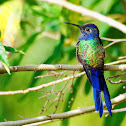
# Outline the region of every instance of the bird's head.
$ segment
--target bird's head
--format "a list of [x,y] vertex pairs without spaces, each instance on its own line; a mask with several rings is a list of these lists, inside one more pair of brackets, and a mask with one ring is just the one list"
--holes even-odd
[[78,25],[70,23],[64,22],[67,24],[69,24],[79,27],[81,32],[82,33],[84,38],[86,39],[90,39],[99,37],[99,31],[96,25],[91,23],[89,23],[82,25]]

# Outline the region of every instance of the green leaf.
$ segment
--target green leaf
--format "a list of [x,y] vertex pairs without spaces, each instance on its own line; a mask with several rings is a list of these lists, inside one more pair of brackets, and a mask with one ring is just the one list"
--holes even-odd
[[2,63],[9,75],[11,74],[10,71],[9,67],[7,65],[7,63],[6,65],[3,61]]
[[8,46],[4,46],[5,50],[9,52],[16,53],[26,54],[23,52],[23,51],[15,49],[15,48]]
[[2,62],[2,63],[4,66],[9,75],[10,75],[9,64],[8,57],[4,47],[2,43],[0,41],[0,59]]

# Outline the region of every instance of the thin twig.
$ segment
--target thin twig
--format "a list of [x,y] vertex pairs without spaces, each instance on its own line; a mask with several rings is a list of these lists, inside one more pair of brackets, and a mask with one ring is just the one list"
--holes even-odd
[[[49,91],[49,96],[43,107],[42,111],[39,113],[41,114],[46,111],[52,106],[54,102],[52,102],[52,103],[46,110],[45,108],[48,103],[49,102],[53,91],[55,86],[55,84],[54,84],[50,92]],[[58,90],[58,94],[56,98],[57,99],[58,99],[59,99],[59,100],[56,101],[58,101],[57,108],[58,106],[59,105],[60,98],[59,93],[61,95],[63,89],[62,88],[59,92]],[[64,72],[65,71],[61,72],[60,72],[57,79],[59,79]],[[54,111],[56,112],[57,109]],[[46,96],[48,95],[47,93]],[[56,74],[56,73],[55,72],[55,74]],[[68,81],[69,81],[69,80],[68,79]],[[58,98],[57,98],[57,97],[58,97]]]
[[126,83],[126,80],[113,81],[112,81],[108,79],[108,80],[111,84],[115,84]]
[[[35,77],[35,79],[39,78],[43,78],[49,76],[53,76],[58,77],[62,75],[64,73],[68,71],[57,72],[53,71],[50,72],[52,73],[48,73],[44,75],[40,75]],[[65,74],[65,76],[66,76],[66,75]]]
[[110,78],[116,78],[121,76],[126,75],[126,72],[123,73],[109,77],[105,80],[109,81],[111,84],[115,84],[126,83],[126,80],[122,80],[116,81],[115,82],[110,80]]
[[[68,107],[70,108],[72,101],[73,103],[74,97],[74,85],[73,87],[74,81],[74,77],[72,80],[72,83],[70,87],[72,88],[71,95],[72,93],[72,96],[69,102],[67,103],[69,103]],[[74,76],[74,71],[73,74]]]
[[120,60],[108,63],[104,64],[107,65],[113,65],[117,64],[124,63],[126,62],[126,59],[122,60]]
[[101,39],[109,41],[122,41],[120,42],[126,41],[126,39],[113,39],[104,37],[100,37]]
[[116,75],[109,77],[105,80],[107,80],[111,78],[116,78],[121,76],[126,75],[126,72]]
[[126,56],[122,56],[117,59],[126,59]]
[[[119,109],[110,110],[112,111],[112,113],[125,112],[126,110],[126,108],[121,108]],[[104,113],[109,113],[108,110],[103,110]],[[99,112],[97,111],[96,111],[97,113]]]
[[[126,110],[126,108],[123,108],[119,109],[112,110],[111,109],[112,113],[125,112]],[[105,113],[108,113],[104,116],[107,117],[109,114],[110,113],[106,110],[102,111]]]
[[114,39],[102,37],[100,37],[101,39],[109,41],[114,41],[112,42],[103,48],[105,48],[105,49],[116,43],[122,42],[126,42],[126,39]]
[[34,123],[30,124],[22,125],[23,126],[36,126],[48,123],[56,121],[61,121],[61,119],[52,119],[54,120],[49,120],[41,122]]
[[[107,48],[116,43],[123,42],[123,41],[114,41],[112,42],[103,48]],[[125,42],[126,42],[126,40],[124,41]]]

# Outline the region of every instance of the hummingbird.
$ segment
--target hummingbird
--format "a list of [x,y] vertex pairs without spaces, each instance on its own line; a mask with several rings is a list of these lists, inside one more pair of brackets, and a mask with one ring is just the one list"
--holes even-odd
[[106,83],[104,76],[104,66],[105,50],[104,50],[102,42],[99,36],[99,31],[96,25],[91,23],[88,23],[83,25],[79,25],[65,22],[67,24],[73,25],[78,27],[80,29],[81,33],[78,38],[78,40],[76,46],[76,56],[79,62],[83,65],[83,69],[84,69],[89,80],[93,88],[93,94],[95,105],[95,107],[96,111],[100,111],[99,112],[100,119],[102,117],[103,113],[103,104],[101,94],[103,91],[106,106],[110,115],[112,116],[112,112],[111,111],[112,107],[111,103],[110,96]]

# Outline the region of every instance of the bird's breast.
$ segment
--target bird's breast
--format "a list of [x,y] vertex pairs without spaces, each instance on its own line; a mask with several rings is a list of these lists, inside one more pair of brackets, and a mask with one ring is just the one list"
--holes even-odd
[[77,58],[81,64],[84,64],[82,65],[86,64],[91,67],[96,68],[103,68],[104,64],[104,61],[105,53],[104,49],[102,45],[96,41],[87,41],[89,42],[82,40],[84,41],[80,41],[77,46]]

